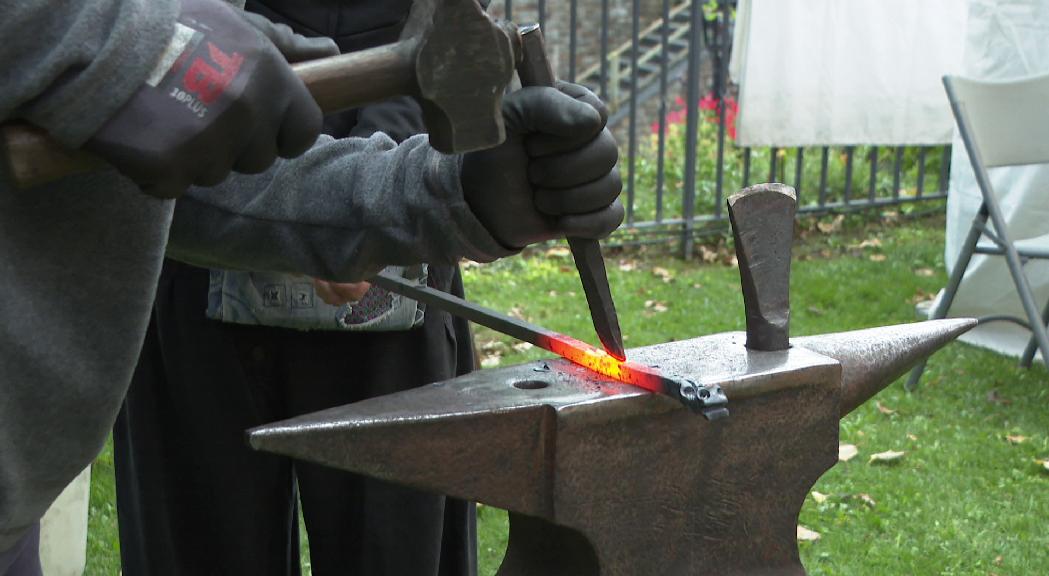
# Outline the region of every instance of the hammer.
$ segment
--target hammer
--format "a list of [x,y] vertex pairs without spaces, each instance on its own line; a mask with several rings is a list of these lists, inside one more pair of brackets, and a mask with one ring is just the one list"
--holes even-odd
[[[303,81],[323,112],[330,113],[361,106],[401,95],[411,95],[420,103],[432,147],[444,153],[461,153],[495,146],[505,139],[501,108],[502,95],[512,79],[520,42],[516,27],[493,20],[475,0],[414,0],[399,41],[395,43],[357,52],[297,64],[291,67]],[[67,176],[105,167],[103,160],[84,150],[69,150],[54,140],[43,130],[22,122],[0,124],[0,151],[5,157],[10,178],[18,188],[29,188]]]

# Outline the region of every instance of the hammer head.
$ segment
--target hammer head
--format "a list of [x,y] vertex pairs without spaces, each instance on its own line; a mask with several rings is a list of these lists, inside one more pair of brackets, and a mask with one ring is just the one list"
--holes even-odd
[[511,81],[515,66],[515,52],[512,45],[517,31],[511,26],[498,23],[488,16],[477,0],[415,0],[401,38],[416,43],[414,66],[418,89],[417,97],[422,106],[431,144],[435,148],[442,151],[459,153],[496,146],[506,139],[501,107],[503,93]]

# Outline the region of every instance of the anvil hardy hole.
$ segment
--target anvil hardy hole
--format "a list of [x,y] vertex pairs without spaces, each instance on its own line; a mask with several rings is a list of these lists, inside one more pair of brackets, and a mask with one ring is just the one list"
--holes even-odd
[[536,390],[546,388],[551,385],[547,382],[536,380],[521,380],[513,383],[513,387],[524,390]]

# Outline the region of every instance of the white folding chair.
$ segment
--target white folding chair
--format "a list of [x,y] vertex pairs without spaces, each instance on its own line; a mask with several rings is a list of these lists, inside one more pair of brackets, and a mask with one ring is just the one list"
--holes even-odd
[[[1026,262],[1033,259],[1049,259],[1049,249],[1037,247],[1046,236],[1014,242],[1009,233],[987,171],[997,167],[1049,163],[1049,74],[1019,80],[1000,82],[977,81],[956,76],[944,76],[943,81],[963,142],[968,153],[983,202],[972,224],[943,295],[930,317],[934,319],[944,318],[948,312],[973,254],[1004,256],[1025,312],[1026,319],[1004,315],[981,317],[979,322],[1010,321],[1030,329],[1032,334],[1021,361],[1023,367],[1029,367],[1036,350],[1041,350],[1043,360],[1049,368],[1049,339],[1045,328],[1049,318],[1049,306],[1040,314],[1023,269]],[[924,361],[913,370],[906,385],[908,390],[916,388],[925,367]]]

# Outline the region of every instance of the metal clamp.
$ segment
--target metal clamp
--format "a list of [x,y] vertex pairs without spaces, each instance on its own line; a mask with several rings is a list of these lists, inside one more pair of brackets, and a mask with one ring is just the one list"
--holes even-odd
[[715,421],[729,416],[729,411],[727,407],[728,400],[722,388],[716,384],[700,385],[689,379],[683,378],[666,378],[664,382],[667,389],[666,393],[680,401],[692,411],[701,414],[709,421]]

